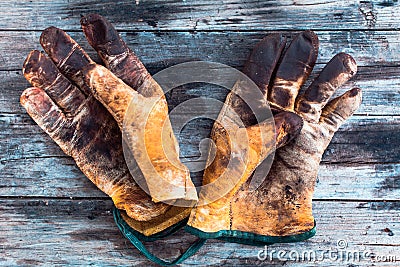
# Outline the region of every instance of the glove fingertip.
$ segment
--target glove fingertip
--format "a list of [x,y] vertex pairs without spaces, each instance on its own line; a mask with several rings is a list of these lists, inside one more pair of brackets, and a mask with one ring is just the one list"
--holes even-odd
[[31,87],[24,90],[20,97],[20,102],[23,107],[30,113],[34,112],[35,113],[45,114],[49,110],[51,106],[46,104],[45,98],[43,97],[44,93],[40,88],[35,87]]
[[118,33],[110,22],[100,15],[96,14],[90,14],[81,18],[81,23],[82,29],[90,45],[98,52],[103,53],[106,55],[121,55],[119,54],[129,51],[125,44],[120,37]]

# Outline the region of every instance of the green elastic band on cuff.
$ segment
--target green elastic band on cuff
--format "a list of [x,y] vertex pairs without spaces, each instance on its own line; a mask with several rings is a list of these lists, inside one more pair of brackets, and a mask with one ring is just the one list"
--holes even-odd
[[123,219],[118,209],[114,207],[113,213],[114,219],[119,229],[126,238],[142,253],[150,260],[160,265],[165,266],[170,266],[175,265],[180,263],[197,252],[203,245],[206,241],[206,239],[199,239],[194,242],[188,249],[174,260],[170,261],[166,261],[159,258],[147,250],[142,241],[149,241],[151,242],[170,235],[178,231],[181,227],[187,223],[187,219],[184,220],[166,229],[159,233],[150,236],[146,236],[135,230],[130,227]]
[[114,217],[114,219],[118,225],[117,219],[121,224],[124,224],[126,230],[129,226],[129,231],[133,234],[141,241],[148,242],[152,242],[169,236],[173,234],[187,224],[188,218],[186,218],[181,221],[177,223],[158,233],[148,236],[145,235],[137,231],[132,228],[125,222],[118,209],[114,207],[113,213]]
[[284,243],[299,242],[303,241],[312,237],[316,234],[316,223],[314,220],[314,227],[310,230],[304,233],[288,236],[268,236],[256,234],[249,232],[245,232],[237,230],[221,230],[217,232],[205,232],[193,227],[189,226],[184,227],[186,231],[203,239],[217,239],[235,243],[250,245],[259,246],[270,245],[276,243]]

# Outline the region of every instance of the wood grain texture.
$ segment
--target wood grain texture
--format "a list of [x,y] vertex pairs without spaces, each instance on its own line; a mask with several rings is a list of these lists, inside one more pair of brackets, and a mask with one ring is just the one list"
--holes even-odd
[[[1,234],[0,259],[2,265],[13,266],[18,265],[31,266],[40,264],[57,265],[75,265],[142,266],[152,266],[145,258],[124,239],[115,226],[110,211],[112,207],[110,201],[92,200],[25,199],[27,200],[0,200],[0,223],[5,227]],[[398,203],[376,202],[338,202],[316,201],[314,207],[318,228],[317,235],[308,241],[295,244],[272,245],[269,249],[290,251],[295,250],[299,252],[313,250],[317,253],[328,249],[335,250],[337,241],[341,239],[347,242],[349,251],[366,250],[381,255],[399,255],[400,245],[397,235],[400,221]],[[262,248],[209,240],[205,246],[193,257],[187,260],[182,266],[196,265],[200,262],[210,266],[229,266],[241,264],[251,266],[268,263],[257,260],[257,253]],[[196,238],[181,231],[177,235],[152,243],[147,243],[149,250],[164,258],[170,258],[175,257]],[[336,266],[337,262],[333,262],[328,260],[319,262],[318,266]],[[285,262],[276,258],[271,262],[280,265]],[[391,229],[394,235],[390,235],[383,230],[387,228]],[[361,263],[366,264],[371,263],[370,259],[364,258]],[[389,261],[386,266],[392,266]]]
[[[400,100],[400,68],[395,66],[376,66],[372,67],[360,67],[356,76],[342,87],[334,96],[341,94],[352,87],[359,87],[363,89],[363,102],[360,108],[356,111],[355,115],[395,115],[400,114],[400,107],[398,104]],[[0,71],[0,79],[2,82],[0,85],[0,113],[25,114],[22,108],[18,103],[20,95],[25,88],[30,86],[23,78],[20,71],[15,71]],[[210,85],[191,85],[173,90],[169,96],[169,104],[170,110],[182,102],[195,97],[211,97],[223,101],[229,91]],[[308,83],[318,74],[323,65],[315,67],[315,70]]]
[[[399,199],[399,181],[400,166],[391,163],[399,159],[399,116],[354,116],[339,131],[333,139],[323,158],[323,164],[319,174],[319,182],[317,186],[315,198],[322,199]],[[20,196],[83,197],[103,197],[78,169],[71,158],[65,156],[49,137],[25,115],[13,115],[5,114],[0,117],[2,137],[8,141],[0,143],[0,150],[6,152],[1,155],[0,168],[2,175],[0,182],[0,196]],[[181,160],[190,167],[190,164],[204,164],[204,159],[199,159],[200,155],[198,144],[210,134],[211,124],[206,121],[193,121],[178,135],[181,145]],[[201,172],[196,172],[191,174],[197,184],[201,183]],[[63,188],[70,188],[66,192]]]
[[[75,165],[72,159],[68,158],[50,157],[34,157],[32,158],[25,158],[17,160],[3,161],[0,167],[2,175],[0,182],[0,192],[1,196],[6,197],[30,196],[71,198],[94,197],[106,198],[106,196],[93,185],[79,170]],[[399,176],[400,170],[400,164],[368,164],[356,165],[334,164],[322,164],[319,172],[319,176],[315,193],[314,198],[319,199],[366,200],[364,199],[379,200],[394,200],[399,199],[400,180]],[[200,184],[201,176],[199,173],[194,173],[191,177]]]
[[[347,52],[355,58],[359,66],[358,74],[335,95],[355,86],[363,88],[363,104],[354,116],[340,128],[324,155],[314,195],[314,214],[317,221],[317,235],[306,242],[269,246],[270,250],[301,251],[335,249],[338,239],[348,241],[348,251],[363,250],[386,256],[397,255],[397,262],[372,263],[369,259],[360,262],[316,261],[283,261],[278,259],[261,261],[256,258],[259,248],[216,241],[210,241],[193,257],[184,262],[183,266],[256,266],[398,266],[400,259],[400,84],[400,2],[395,0],[341,1],[322,0],[282,1],[215,1],[203,0],[191,1],[163,0],[113,1],[73,0],[18,1],[2,0],[0,6],[0,266],[64,266],[68,265],[123,266],[153,266],[119,232],[112,219],[112,202],[81,173],[71,158],[65,156],[53,141],[35,125],[19,104],[19,96],[28,85],[21,73],[22,62],[32,49],[42,49],[38,41],[41,31],[50,26],[56,26],[68,31],[96,62],[100,61],[84,38],[79,25],[80,14],[99,13],[114,23],[123,37],[152,73],[179,62],[196,59],[219,62],[241,69],[252,47],[268,33],[279,32],[291,39],[298,30],[314,28],[320,39],[319,57],[311,79],[336,53]],[[200,119],[189,122],[178,135],[181,149],[181,159],[188,164],[204,164],[205,159],[199,151],[199,143],[209,135],[212,125],[210,120]],[[210,96],[223,101],[228,91],[214,86],[200,84],[175,89],[167,96],[171,110],[187,100],[201,96]],[[196,238],[181,231],[177,235],[165,240],[147,244],[152,252],[165,258],[174,258]],[[191,174],[198,185],[201,181],[201,172]],[[183,109],[176,114],[191,113],[190,109]]]
[[[127,0],[115,2],[111,1],[77,0],[65,1],[59,0],[53,1],[20,1],[4,0],[1,4],[7,16],[1,16],[0,21],[0,29],[21,29],[20,22],[27,26],[24,30],[44,30],[50,20],[54,26],[77,30],[79,26],[80,14],[97,13],[106,17],[120,29],[139,30],[250,30],[305,29],[386,29],[399,27],[398,15],[400,8],[398,1],[373,0],[369,1],[333,1],[329,0],[313,1],[295,1],[291,0],[279,1],[239,1],[235,0],[223,1],[204,0],[195,2],[171,0],[141,1],[131,1]],[[291,19],[289,24],[287,18]]]
[[[400,116],[396,115],[398,107],[394,105],[398,96],[392,90],[388,90],[389,96],[394,94],[394,100],[389,99],[382,94],[377,94],[373,89],[364,92],[364,103],[361,108],[361,114],[356,115],[346,122],[334,137],[324,156],[323,161],[327,163],[384,163],[397,162],[400,155],[398,148],[400,144],[399,125]],[[24,158],[47,157],[63,157],[64,155],[51,139],[42,132],[21,108],[9,100],[12,99],[18,100],[19,95],[18,90],[12,89],[10,90],[0,90],[0,95],[4,95],[4,114],[0,115],[0,135],[8,141],[0,143],[0,147],[5,152],[0,158],[3,162],[12,161],[17,161]],[[181,156],[186,163],[200,156],[198,147],[201,140],[209,136],[213,124],[208,120],[194,120],[186,125],[177,135],[181,143]],[[199,89],[179,90],[173,93],[171,99],[176,101],[169,102],[173,106],[195,97],[201,96],[205,92],[211,93],[213,88],[204,87]],[[372,103],[378,103],[376,109],[377,114],[373,114],[364,109],[370,100],[370,107],[375,107]],[[177,107],[175,114],[189,113],[190,116],[197,116],[186,109],[181,109]],[[225,96],[219,89],[214,88],[216,97],[220,99]],[[388,108],[388,115],[380,111],[379,106],[384,106]],[[213,106],[206,106],[201,108],[213,109]],[[175,99],[174,95],[180,95],[179,99]],[[382,79],[382,84],[385,85],[386,80]],[[375,97],[382,98],[377,101]],[[385,103],[379,105],[379,101]]]
[[[253,32],[255,31],[245,32],[236,31],[228,32],[167,32],[163,31],[151,32],[126,32],[122,31],[121,35],[128,45],[140,58],[148,68],[153,69],[165,68],[167,61],[171,59],[182,60],[194,59],[215,61],[235,67],[242,67],[254,45],[272,31]],[[343,52],[351,54],[356,60],[359,66],[376,66],[387,65],[391,66],[400,64],[400,54],[396,51],[400,51],[400,31],[346,31],[342,30],[328,31],[316,31],[321,42],[317,64],[326,64],[336,53]],[[0,31],[0,38],[1,42],[0,51],[0,70],[19,70],[29,52],[33,49],[43,50],[39,44],[40,31],[36,32],[4,31]],[[84,37],[80,30],[76,32],[69,32],[74,39],[96,60],[97,56]],[[280,32],[289,38],[296,34],[295,32]],[[43,28],[53,25],[50,21]]]

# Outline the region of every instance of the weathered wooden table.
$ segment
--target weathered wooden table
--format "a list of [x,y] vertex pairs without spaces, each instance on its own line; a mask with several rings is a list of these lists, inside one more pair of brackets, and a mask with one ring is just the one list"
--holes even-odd
[[[396,0],[358,1],[305,0],[301,1],[174,1],[93,1],[89,0],[23,1],[0,0],[0,221],[0,266],[60,265],[133,266],[151,265],[118,231],[111,214],[112,202],[83,176],[71,158],[67,157],[57,146],[29,117],[19,103],[19,95],[28,85],[20,73],[24,58],[31,49],[40,49],[38,39],[42,30],[52,25],[65,29],[97,60],[80,31],[80,14],[100,13],[114,23],[130,46],[140,57],[152,73],[167,66],[170,58],[176,61],[196,59],[220,62],[240,69],[253,45],[269,32],[281,32],[290,37],[298,30],[313,29],[319,36],[321,45],[316,70],[320,70],[332,56],[341,51],[349,53],[358,61],[359,72],[339,93],[353,86],[363,88],[363,105],[357,112],[338,132],[324,155],[314,198],[314,212],[317,222],[317,236],[305,242],[269,246],[268,251],[284,251],[281,255],[275,254],[263,260],[257,258],[260,248],[210,240],[194,257],[187,260],[184,265],[201,265],[230,266],[234,265],[359,266],[400,266],[400,3]],[[195,120],[180,133],[183,160],[195,159],[199,156],[197,147],[200,140],[208,136],[211,125],[210,121]],[[147,244],[154,253],[166,258],[176,257],[195,238],[181,231],[171,238]],[[323,251],[336,251],[347,243],[346,252],[363,252],[366,257],[359,260],[330,257],[320,258],[315,262],[299,257],[297,261],[285,259],[313,251],[320,256]],[[172,105],[200,95],[207,95],[224,100],[225,93],[206,86],[201,90],[182,89],[173,91],[170,97]],[[397,262],[390,261],[397,256]]]

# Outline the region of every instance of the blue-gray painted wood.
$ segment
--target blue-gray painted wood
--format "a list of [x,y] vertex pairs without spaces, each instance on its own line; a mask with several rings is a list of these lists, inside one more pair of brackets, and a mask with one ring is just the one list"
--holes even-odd
[[[317,235],[308,241],[296,244],[273,245],[269,249],[292,252],[335,250],[338,240],[343,239],[348,243],[347,251],[366,251],[382,256],[396,255],[400,262],[400,12],[400,3],[396,0],[352,1],[309,0],[295,1],[178,1],[174,0],[100,1],[89,0],[49,1],[18,1],[2,0],[0,6],[0,266],[63,266],[70,265],[89,266],[153,266],[121,236],[112,220],[110,200],[83,176],[72,160],[66,156],[33,122],[19,104],[19,95],[29,85],[22,76],[20,68],[28,52],[33,49],[41,49],[38,42],[41,30],[52,25],[65,29],[98,61],[79,29],[80,14],[96,12],[108,17],[122,33],[123,37],[153,73],[175,62],[197,59],[221,62],[241,69],[252,46],[271,31],[280,31],[291,39],[295,31],[303,29],[315,29],[320,39],[320,48],[316,71],[320,70],[331,57],[341,51],[349,53],[356,59],[359,66],[358,74],[338,94],[354,85],[363,89],[363,104],[354,117],[343,125],[324,154],[314,197],[314,211],[318,228]],[[236,265],[293,266],[399,266],[399,262],[375,263],[368,259],[341,262],[329,260],[313,262],[302,261],[296,262],[277,259],[261,261],[256,258],[259,248],[213,241],[209,241],[199,253],[185,262],[184,266],[232,266]],[[193,121],[179,135],[182,161],[194,160],[199,156],[198,145],[201,139],[209,135],[211,124],[206,121]],[[195,238],[181,231],[176,236],[148,245],[152,252],[166,258],[176,257]],[[176,88],[169,97],[171,109],[184,100],[203,95],[224,99],[226,94],[213,86]],[[200,174],[193,174],[194,179],[201,180]]]

